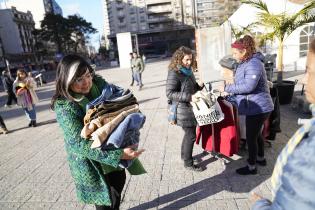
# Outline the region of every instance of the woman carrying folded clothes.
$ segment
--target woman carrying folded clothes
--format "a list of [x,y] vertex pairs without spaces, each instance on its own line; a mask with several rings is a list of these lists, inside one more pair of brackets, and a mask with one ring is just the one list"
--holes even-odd
[[83,202],[89,204],[94,204],[97,209],[119,209],[122,191],[126,180],[125,170],[119,166],[120,160],[131,160],[137,158],[144,150],[135,151],[131,146],[123,149],[100,150],[91,148],[92,141],[88,141],[80,136],[81,131],[84,125],[83,120],[86,112],[84,104],[97,98],[101,94],[101,90],[108,84],[104,79],[99,76],[93,74],[93,70],[86,60],[77,55],[66,55],[60,62],[57,68],[56,85],[56,91],[51,102],[51,107],[56,113],[57,117],[57,121],[62,129],[64,134],[65,147],[72,176],[75,183],[78,199]]

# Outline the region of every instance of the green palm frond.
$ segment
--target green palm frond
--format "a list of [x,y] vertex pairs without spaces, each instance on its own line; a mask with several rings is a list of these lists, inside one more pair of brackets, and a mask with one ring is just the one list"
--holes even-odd
[[261,0],[256,1],[254,0],[242,0],[241,2],[245,4],[247,4],[253,6],[258,9],[263,11],[267,13],[269,13],[269,11],[266,3],[265,3]]
[[311,14],[309,14],[312,9],[315,9],[315,1],[310,1],[310,2],[306,4],[303,8],[296,13],[290,17],[288,18],[292,20],[293,22],[297,20],[303,19],[308,16]]

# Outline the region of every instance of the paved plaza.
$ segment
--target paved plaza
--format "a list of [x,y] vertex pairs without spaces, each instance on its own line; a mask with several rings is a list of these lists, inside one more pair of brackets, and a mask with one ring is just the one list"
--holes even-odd
[[[132,89],[138,100],[141,110],[147,117],[144,127],[141,131],[141,148],[147,149],[140,158],[148,173],[140,176],[128,176],[123,194],[121,209],[165,209],[246,210],[250,208],[249,193],[254,191],[265,197],[270,198],[270,178],[276,157],[282,148],[298,127],[296,119],[308,116],[291,109],[290,105],[281,106],[281,125],[282,133],[278,134],[271,147],[266,147],[265,155],[268,163],[267,167],[258,167],[258,175],[242,176],[236,174],[235,169],[246,164],[246,151],[241,151],[239,155],[231,157],[226,164],[208,154],[203,152],[199,145],[195,146],[194,154],[206,170],[200,173],[185,170],[180,159],[180,148],[183,132],[179,127],[169,125],[167,121],[167,102],[165,94],[165,88],[168,60],[147,64],[143,75],[144,87],[140,92],[135,85]],[[55,120],[55,115],[49,108],[50,100],[54,90],[53,82],[36,89],[41,102],[36,106],[38,117],[38,126],[34,128],[27,128],[28,121],[21,108],[14,106],[10,109],[0,108],[0,112],[4,119],[10,132],[6,135],[0,135],[0,210],[17,209],[29,210],[42,209],[86,209],[94,209],[94,205],[85,205],[77,202],[74,185],[67,163],[62,134]],[[130,73],[128,69],[113,68],[100,70],[96,72],[105,77],[108,81],[127,88],[130,82]],[[3,106],[5,99],[5,94],[0,92],[0,102]]]

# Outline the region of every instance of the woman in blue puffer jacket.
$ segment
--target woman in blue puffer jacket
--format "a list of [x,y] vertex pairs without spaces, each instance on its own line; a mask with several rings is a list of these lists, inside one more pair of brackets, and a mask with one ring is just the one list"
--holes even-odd
[[225,85],[225,91],[234,95],[235,95],[238,106],[239,115],[246,115],[246,139],[248,147],[248,165],[244,167],[237,169],[236,172],[241,175],[257,174],[256,163],[263,166],[267,165],[264,156],[264,144],[261,132],[262,127],[264,122],[268,117],[273,108],[273,103],[270,94],[263,62],[263,54],[256,52],[254,39],[250,36],[247,35],[242,38],[235,41],[232,45],[233,56],[239,63],[235,75],[234,84]]

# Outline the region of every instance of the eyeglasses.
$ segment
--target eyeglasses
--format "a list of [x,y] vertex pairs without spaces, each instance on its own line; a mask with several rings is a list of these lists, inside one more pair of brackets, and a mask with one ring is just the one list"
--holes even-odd
[[80,77],[74,80],[74,84],[75,83],[79,85],[81,85],[83,82],[84,81],[87,79],[90,80],[92,77],[92,73],[90,72],[88,72],[86,73]]

